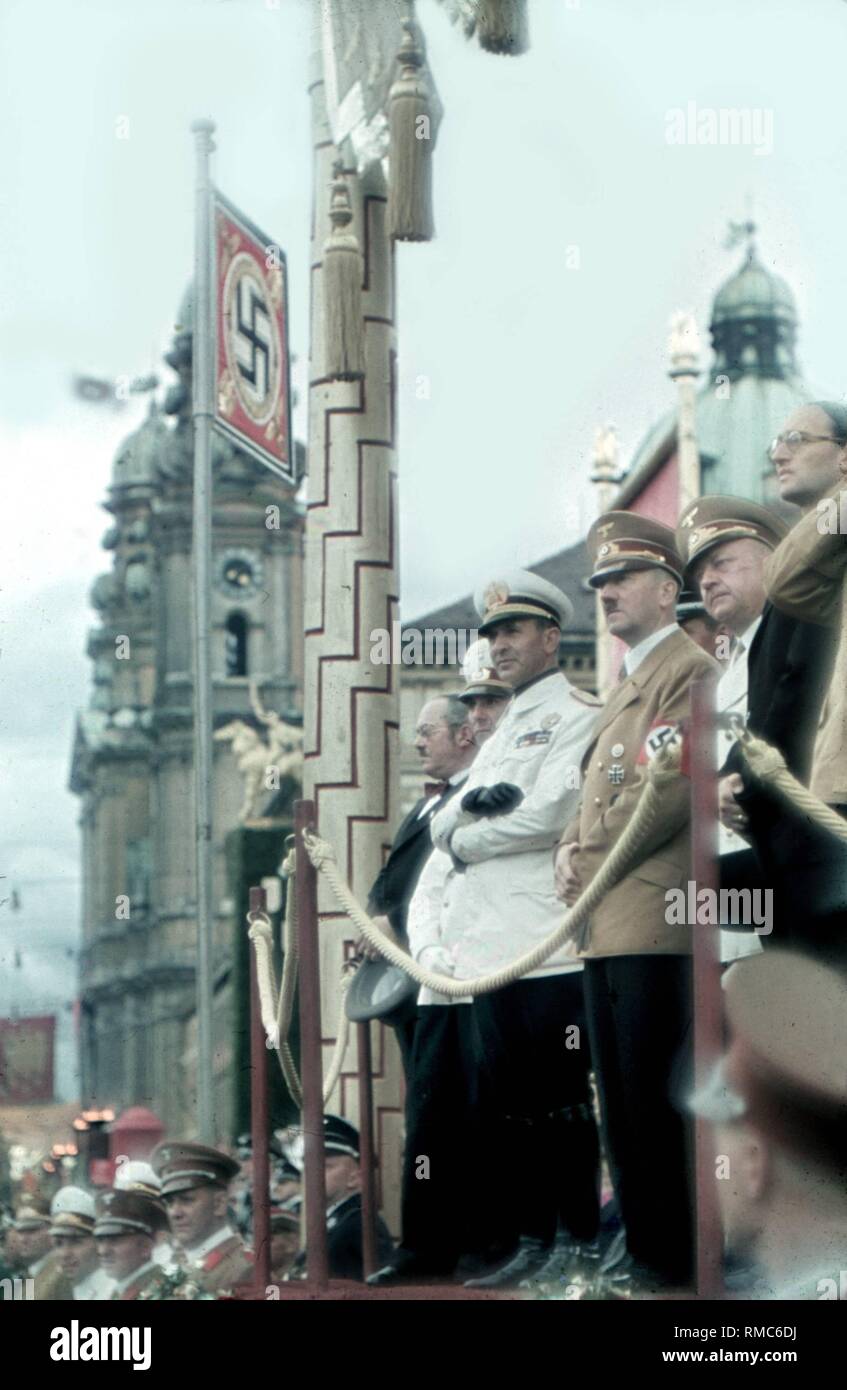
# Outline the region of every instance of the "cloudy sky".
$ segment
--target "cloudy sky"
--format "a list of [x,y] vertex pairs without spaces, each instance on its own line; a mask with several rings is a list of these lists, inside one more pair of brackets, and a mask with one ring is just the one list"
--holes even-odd
[[[601,420],[617,423],[625,460],[673,395],[666,364],[667,320],[676,309],[692,309],[705,328],[712,295],[741,259],[722,245],[727,223],[755,210],[761,256],[789,281],[798,301],[803,374],[842,389],[843,228],[847,225],[847,127],[840,115],[847,44],[847,5],[841,0],[638,0],[530,0],[533,50],[522,59],[495,59],[463,41],[434,0],[421,0],[419,8],[445,113],[435,154],[436,241],[399,248],[400,438],[403,610],[408,618],[467,591],[487,569],[539,559],[578,537],[592,515],[588,473],[593,430]],[[78,902],[77,804],[66,788],[74,712],[87,698],[88,589],[107,561],[98,544],[108,522],[102,504],[115,447],[141,416],[138,403],[118,412],[73,400],[68,381],[78,371],[114,377],[158,370],[192,264],[192,119],[208,113],[218,124],[214,177],[221,188],[287,250],[291,279],[293,344],[302,396],[308,346],[309,111],[306,96],[309,0],[39,0],[4,0],[0,10],[0,456],[5,484],[0,512],[0,849],[0,900],[17,887],[21,908],[0,905],[0,1017],[16,1004],[33,1013],[70,998]],[[672,111],[759,112],[758,143],[735,147],[669,142]],[[432,381],[429,400],[417,400],[414,383],[422,373]],[[65,1094],[73,1085],[67,1045],[61,1072]]]

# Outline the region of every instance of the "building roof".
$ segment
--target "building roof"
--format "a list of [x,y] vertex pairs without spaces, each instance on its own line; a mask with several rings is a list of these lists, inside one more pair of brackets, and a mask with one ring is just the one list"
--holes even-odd
[[[772,470],[768,468],[765,451],[787,415],[802,402],[830,398],[833,393],[809,387],[798,370],[794,355],[797,318],[793,295],[785,280],[763,264],[753,243],[754,226],[750,222],[743,227],[750,239],[742,262],[715,295],[710,327],[715,357],[698,392],[696,429],[701,460],[703,492],[742,496],[773,505]],[[570,596],[577,612],[563,640],[593,636],[595,629],[595,599],[585,582],[592,568],[582,541],[528,567],[560,587]],[[677,447],[677,412],[675,404],[660,416],[637,448],[612,506],[627,509]],[[403,627],[474,628],[479,620],[470,595],[423,616]]]
[[[744,496],[763,503],[772,502],[771,473],[764,452],[787,415],[800,404],[827,397],[827,392],[810,386],[804,381],[794,358],[797,318],[793,295],[785,280],[761,262],[752,239],[754,227],[746,224],[750,241],[742,264],[719,289],[714,299],[710,328],[715,357],[698,392],[696,427],[702,470],[702,492]],[[628,507],[677,446],[677,414],[675,406],[663,413],[638,446],[613,505],[618,508]]]

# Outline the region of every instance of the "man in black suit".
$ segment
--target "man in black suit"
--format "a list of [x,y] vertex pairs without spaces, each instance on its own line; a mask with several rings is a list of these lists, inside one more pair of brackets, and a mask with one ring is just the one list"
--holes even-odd
[[[366,909],[384,933],[403,946],[407,944],[406,922],[408,907],[424,865],[433,849],[430,833],[430,819],[447,801],[466,777],[477,750],[466,704],[455,694],[430,699],[421,709],[416,726],[414,743],[425,775],[432,780],[425,785],[424,794],[415,804],[398,829],[389,855],[370,891]],[[410,1079],[410,1060],[416,1013],[415,990],[405,1005],[390,1016],[400,1046],[407,1083]],[[360,942],[359,947],[368,958],[376,960],[377,955]]]
[[[772,511],[746,499],[711,494],[690,504],[680,519],[677,535],[687,562],[686,578],[698,583],[707,612],[733,633],[732,649],[718,688],[718,710],[725,715],[736,714],[741,724],[781,752],[789,769],[801,782],[808,782],[815,734],[834,652],[832,633],[820,626],[789,618],[767,601],[763,570],[769,554],[787,533],[787,527]],[[785,945],[797,935],[797,906],[787,881],[803,869],[796,861],[795,831],[787,824],[780,803],[749,774],[732,728],[724,727],[719,734],[719,791],[721,887],[728,888],[756,887],[773,889],[774,928],[762,941]]]

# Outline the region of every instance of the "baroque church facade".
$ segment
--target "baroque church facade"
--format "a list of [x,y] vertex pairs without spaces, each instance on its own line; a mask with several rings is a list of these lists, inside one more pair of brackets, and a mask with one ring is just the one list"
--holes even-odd
[[[117,450],[106,502],[112,520],[102,542],[112,561],[90,592],[99,623],[89,632],[87,652],[93,663],[92,694],[76,725],[70,785],[80,799],[83,893],[80,962],[80,1029],[82,1097],[117,1106],[147,1103],[174,1134],[194,1124],[196,909],[193,762],[192,507],[191,333],[178,329],[165,361],[178,375],[161,408],[153,401],[147,420]],[[290,488],[246,454],[214,435],[212,651],[214,729],[239,720],[256,729],[249,686],[255,682],[265,708],[297,723],[302,705],[302,596],[303,510]],[[237,826],[244,791],[230,742],[214,741],[214,977],[215,1109],[220,1138],[228,1138],[233,1110],[232,973],[236,934],[245,930],[230,894],[224,839]],[[191,324],[189,295],[179,317]]]

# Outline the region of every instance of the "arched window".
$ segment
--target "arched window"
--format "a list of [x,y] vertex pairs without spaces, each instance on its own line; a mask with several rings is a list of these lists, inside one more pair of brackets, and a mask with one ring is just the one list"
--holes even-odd
[[246,676],[248,672],[247,655],[248,621],[244,613],[234,612],[228,616],[225,627],[225,653],[226,675],[230,677]]

